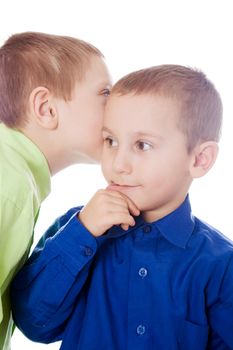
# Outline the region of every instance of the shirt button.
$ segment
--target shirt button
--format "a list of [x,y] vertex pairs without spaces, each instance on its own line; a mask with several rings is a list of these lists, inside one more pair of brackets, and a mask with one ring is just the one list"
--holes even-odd
[[88,256],[92,256],[93,254],[93,249],[89,247],[85,247],[84,252],[85,255]]
[[148,272],[146,268],[142,267],[143,268],[140,268],[138,272],[139,276],[143,278],[146,277]]
[[146,233],[150,233],[151,231],[151,226],[150,226],[146,225],[148,226],[143,227],[143,232]]
[[138,325],[136,329],[137,334],[139,335],[143,335],[146,331],[146,329],[144,325]]

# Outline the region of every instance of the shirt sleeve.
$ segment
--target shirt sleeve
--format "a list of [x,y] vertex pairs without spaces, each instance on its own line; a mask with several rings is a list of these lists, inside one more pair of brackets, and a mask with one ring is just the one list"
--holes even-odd
[[210,307],[209,314],[210,324],[212,328],[220,339],[225,344],[231,349],[233,349],[233,255],[228,260],[229,262],[224,272],[219,291],[219,296],[216,302]]
[[0,324],[3,318],[3,309],[10,306],[3,305],[2,298],[9,286],[11,280],[17,269],[22,262],[31,245],[33,232],[34,218],[31,203],[29,199],[24,203],[23,208],[18,207],[13,201],[8,198],[1,196],[0,199],[1,204],[0,207]]
[[12,300],[13,315],[16,323],[26,336],[32,340],[46,343],[53,341],[60,340],[67,320],[71,314],[75,304],[88,276],[91,264],[97,248],[97,241],[77,219],[77,213],[80,208],[76,208],[71,210],[64,216],[56,220],[54,224],[49,228],[37,245],[27,263],[18,274],[13,283],[11,292]]

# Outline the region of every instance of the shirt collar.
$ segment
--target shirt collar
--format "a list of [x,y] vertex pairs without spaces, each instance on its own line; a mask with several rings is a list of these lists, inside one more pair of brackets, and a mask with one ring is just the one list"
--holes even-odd
[[163,236],[170,242],[178,247],[185,248],[186,245],[194,229],[195,223],[194,218],[191,211],[191,207],[190,202],[188,194],[183,203],[175,210],[163,218],[153,223],[158,229]]
[[15,151],[17,160],[17,155],[25,161],[32,174],[38,187],[38,192],[40,203],[44,200],[50,192],[51,184],[50,178],[51,178],[50,172],[47,161],[43,154],[35,144],[28,138],[22,133],[14,129],[8,128],[2,123],[0,123],[0,142],[5,144]]
[[174,245],[175,245],[181,248],[185,248],[188,241],[194,229],[195,224],[193,215],[192,215],[190,202],[188,194],[183,203],[175,210],[161,219],[157,221],[150,223],[145,222],[141,215],[135,218],[136,223],[134,227],[130,227],[126,232],[118,226],[114,226],[109,230],[107,234],[101,237],[114,238],[122,236],[134,230],[143,225],[150,225],[158,230],[164,238]]

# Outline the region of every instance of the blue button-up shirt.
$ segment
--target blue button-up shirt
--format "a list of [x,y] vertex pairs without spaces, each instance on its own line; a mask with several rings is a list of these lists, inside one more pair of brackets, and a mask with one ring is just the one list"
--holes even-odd
[[204,223],[192,215],[188,196],[183,204],[172,213],[153,223],[146,223],[141,216],[136,219],[136,225],[126,232],[116,225],[104,235],[98,238],[93,237],[77,219],[78,208],[74,208],[56,221],[36,247],[28,262],[15,279],[12,289],[12,302],[15,321],[22,331],[33,340],[47,343],[58,340],[62,340],[61,350],[143,350],[147,349],[172,350],[233,349],[233,243],[212,227]]

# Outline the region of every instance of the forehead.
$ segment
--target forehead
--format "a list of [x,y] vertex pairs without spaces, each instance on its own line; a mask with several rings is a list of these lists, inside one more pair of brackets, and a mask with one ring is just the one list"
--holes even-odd
[[[80,101],[80,99],[89,97],[90,98],[98,96],[102,90],[107,89],[111,89],[112,83],[111,77],[108,70],[103,58],[98,56],[93,56],[87,64],[86,71],[85,75],[81,81],[79,80],[75,82],[74,88],[72,94],[72,98]],[[90,106],[91,108],[91,101]]]
[[91,81],[96,83],[97,84],[102,84],[111,86],[112,84],[112,79],[107,66],[104,59],[103,58],[96,55],[93,55],[90,59],[85,76],[85,77],[84,81],[88,82]]
[[177,123],[180,115],[180,105],[175,99],[166,97],[159,95],[151,95],[147,94],[141,95],[135,95],[129,94],[121,96],[112,94],[108,99],[105,111],[104,122],[106,124],[113,123],[130,123],[135,124],[139,123],[139,125],[151,124],[154,125],[154,123],[171,124],[173,125]]

